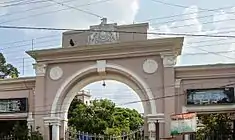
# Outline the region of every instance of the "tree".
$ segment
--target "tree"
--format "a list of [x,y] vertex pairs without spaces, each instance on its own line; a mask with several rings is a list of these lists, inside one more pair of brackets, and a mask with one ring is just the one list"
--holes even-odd
[[3,54],[1,52],[0,54],[0,79],[4,79],[8,77],[15,78],[19,76],[19,72],[18,72],[17,68],[16,68],[12,65],[8,63],[6,63],[6,60]]
[[14,137],[14,139],[25,140],[43,140],[43,136],[42,135],[39,131],[39,127],[36,128],[36,131],[31,132],[28,130],[27,121],[14,121],[13,124],[14,122],[13,128],[12,126],[11,130],[8,130],[2,133],[4,137],[5,136],[12,136],[12,140]]
[[68,115],[69,121],[69,126],[76,129],[77,131],[81,131],[91,133],[110,135],[119,135],[123,133],[124,132],[128,133],[129,132],[137,129],[143,125],[143,119],[139,113],[135,110],[126,108],[116,107],[114,103],[109,100],[105,99],[106,100],[97,100],[93,101],[92,105],[88,106],[84,104],[79,100],[76,97],[71,104]]
[[230,115],[228,114],[208,114],[204,115],[199,115],[198,117],[199,121],[203,124],[203,127],[198,130],[196,135],[197,139],[198,140],[203,140],[207,138],[207,139],[212,140],[220,138],[220,139],[227,140],[231,135],[232,134],[231,123]]

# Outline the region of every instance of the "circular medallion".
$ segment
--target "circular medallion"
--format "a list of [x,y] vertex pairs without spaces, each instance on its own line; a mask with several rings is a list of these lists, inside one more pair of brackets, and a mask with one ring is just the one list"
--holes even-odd
[[151,59],[146,59],[143,64],[143,68],[144,72],[149,73],[147,74],[152,74],[156,72],[158,68],[158,64],[155,60]]
[[57,80],[61,78],[63,74],[63,70],[59,67],[58,66],[51,68],[50,73],[50,78],[53,80]]

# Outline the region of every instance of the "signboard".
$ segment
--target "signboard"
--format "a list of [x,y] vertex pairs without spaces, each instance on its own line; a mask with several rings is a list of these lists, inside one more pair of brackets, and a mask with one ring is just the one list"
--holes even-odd
[[234,88],[230,87],[228,88],[223,88],[205,89],[188,89],[187,92],[187,105],[205,105],[228,104],[233,104],[235,103],[234,92]]
[[27,98],[13,98],[9,99],[0,99],[0,113],[22,113],[27,112],[28,108],[28,105]]
[[180,114],[172,115],[171,118],[171,135],[177,135],[181,134],[190,133],[196,132],[197,124],[197,120],[196,113],[183,113],[185,114]]

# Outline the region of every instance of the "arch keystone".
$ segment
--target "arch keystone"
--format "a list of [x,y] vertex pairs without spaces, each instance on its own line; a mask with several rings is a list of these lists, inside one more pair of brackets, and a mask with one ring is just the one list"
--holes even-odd
[[97,69],[97,71],[99,74],[100,75],[106,75],[106,60],[97,60],[96,63],[97,67],[96,65]]

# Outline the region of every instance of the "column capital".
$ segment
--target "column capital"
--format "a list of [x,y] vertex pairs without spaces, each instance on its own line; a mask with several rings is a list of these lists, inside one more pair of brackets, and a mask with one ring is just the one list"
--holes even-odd
[[175,79],[175,88],[180,88],[181,83],[182,79]]
[[46,70],[47,65],[43,63],[35,63],[37,64],[33,64],[33,68],[35,69],[36,76],[45,76]]
[[164,122],[164,118],[165,118],[164,114],[160,113],[158,114],[149,114],[145,117],[147,117],[147,122],[149,123],[153,123],[157,122],[157,121],[161,123]]
[[29,112],[28,115],[27,122],[30,124],[34,123],[34,118],[33,120],[32,112]]
[[164,67],[172,67],[176,64],[176,60],[177,56],[173,53],[169,53],[171,52],[167,53],[160,53],[162,60],[163,58],[163,63]]
[[44,120],[44,125],[48,125],[46,126],[51,125],[55,125],[60,126],[61,122],[61,118],[59,117],[45,117],[43,118]]

